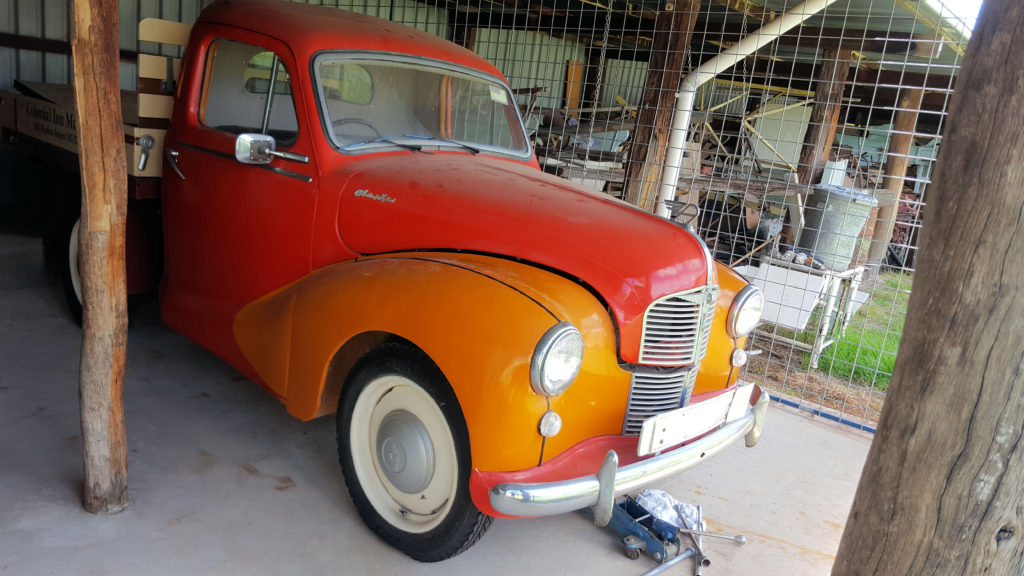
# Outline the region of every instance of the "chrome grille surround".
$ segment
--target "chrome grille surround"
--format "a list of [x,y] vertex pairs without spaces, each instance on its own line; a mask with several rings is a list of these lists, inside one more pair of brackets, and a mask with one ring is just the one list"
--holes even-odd
[[688,403],[696,379],[697,368],[686,370],[677,370],[667,373],[638,372],[633,374],[631,382],[630,396],[623,428],[623,435],[639,435],[645,420],[658,414],[676,409]]
[[[706,354],[719,286],[710,284],[699,288],[663,297],[650,305],[645,313],[639,360],[640,364],[663,367],[662,370],[638,370],[633,373],[626,415],[623,426],[623,435],[638,435],[645,420],[658,414],[676,409],[688,403],[698,372],[698,363]],[[690,367],[673,370],[677,367]]]
[[716,285],[710,284],[695,289],[666,296],[652,303],[645,312],[639,358],[639,364],[659,366],[684,366],[697,363],[706,354],[715,302],[719,291]]

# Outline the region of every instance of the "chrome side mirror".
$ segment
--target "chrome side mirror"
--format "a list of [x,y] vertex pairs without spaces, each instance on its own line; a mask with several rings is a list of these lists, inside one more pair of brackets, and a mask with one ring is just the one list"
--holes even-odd
[[269,164],[274,157],[304,164],[309,164],[309,157],[299,154],[283,151],[276,151],[276,143],[274,138],[270,135],[254,133],[242,133],[236,138],[235,147],[235,156],[238,161],[243,163],[260,165]]
[[275,139],[270,135],[251,133],[245,133],[238,135],[235,144],[235,156],[238,161],[247,164],[269,164],[273,158],[272,153],[276,147]]

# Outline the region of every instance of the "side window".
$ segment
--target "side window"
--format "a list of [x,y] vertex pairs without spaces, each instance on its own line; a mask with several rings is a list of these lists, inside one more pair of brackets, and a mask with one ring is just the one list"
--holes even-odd
[[274,52],[256,46],[223,39],[212,42],[207,57],[205,77],[200,107],[200,123],[207,127],[235,134],[248,133],[262,133],[272,135],[278,143],[285,146],[293,144],[297,138],[298,128],[289,74]]

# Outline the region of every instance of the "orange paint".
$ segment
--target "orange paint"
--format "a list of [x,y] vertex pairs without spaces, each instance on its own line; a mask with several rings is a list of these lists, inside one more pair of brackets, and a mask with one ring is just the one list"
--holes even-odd
[[[590,385],[577,381],[574,398],[591,387],[595,397],[562,414],[577,423],[569,428],[584,436],[599,428],[613,430],[621,427],[629,376],[615,365],[613,332],[602,306],[590,294],[571,281],[530,266],[487,257],[441,254],[409,254],[352,261],[330,266],[244,308],[236,318],[234,330],[239,346],[269,388],[280,392],[290,413],[305,420],[316,416],[330,360],[346,341],[366,331],[386,332],[403,338],[422,348],[443,371],[455,391],[467,421],[475,468],[486,470],[511,470],[535,466],[540,460],[542,438],[537,431],[538,421],[548,407],[547,398],[532,391],[529,379],[530,361],[539,338],[563,317],[579,325],[589,340],[584,371]],[[518,287],[529,286],[531,295],[552,309],[557,319],[537,302],[501,282]],[[609,369],[623,373],[617,379],[608,374]],[[292,332],[292,326],[303,326],[302,332]],[[273,353],[274,346],[291,353]]]
[[734,340],[727,334],[726,327],[729,310],[737,293],[748,284],[742,276],[723,264],[716,262],[719,290],[707,353],[699,366],[698,375],[693,391],[695,395],[722,389],[735,384],[739,375],[739,370],[733,370],[731,364],[732,353],[737,347],[742,348],[745,343],[745,338]]
[[[482,255],[438,253],[411,253],[373,257],[326,267],[243,308],[234,321],[235,340],[266,386],[282,398],[291,414],[306,420],[325,412],[320,403],[331,359],[345,343],[366,332],[387,333],[406,339],[425,351],[445,374],[459,400],[469,430],[474,469],[485,471],[508,471],[532,468],[541,462],[542,439],[536,427],[549,406],[563,418],[562,432],[544,443],[543,462],[586,439],[620,434],[629,394],[630,373],[619,367],[614,326],[602,302],[576,282],[532,266]],[[532,391],[528,375],[535,346],[548,329],[564,319],[579,328],[585,340],[584,364],[575,383],[561,396],[549,399]],[[728,375],[733,342],[725,333],[725,320],[734,295],[746,283],[736,274],[719,268],[720,293],[707,356],[701,366],[694,395],[720,389],[736,381]]]

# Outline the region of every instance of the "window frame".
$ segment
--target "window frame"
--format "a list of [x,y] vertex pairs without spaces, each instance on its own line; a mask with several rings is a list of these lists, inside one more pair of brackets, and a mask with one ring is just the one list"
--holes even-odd
[[[412,66],[437,69],[454,74],[476,78],[500,86],[508,99],[509,105],[514,111],[524,147],[517,154],[513,148],[501,149],[483,146],[480,151],[489,155],[512,158],[519,160],[529,160],[533,158],[533,148],[514,95],[505,81],[499,77],[479,70],[436,59],[389,52],[358,50],[323,50],[313,54],[310,60],[310,71],[320,124],[326,141],[338,152],[350,156],[395,149],[400,147],[383,143],[378,146],[370,146],[353,150],[347,150],[336,141],[327,112],[327,104],[319,71],[319,64],[325,59],[342,59],[351,60],[356,64],[363,62],[379,62],[391,64],[406,64]],[[516,139],[515,126],[510,126]]]
[[[288,77],[287,85],[291,103],[291,112],[295,127],[294,134],[287,139],[275,137],[275,141],[281,148],[289,148],[295,145],[299,140],[302,130],[297,102],[294,72],[290,72],[288,64],[278,51],[263,44],[242,40],[224,35],[217,35],[210,40],[205,49],[203,57],[203,74],[196,120],[200,127],[236,137],[243,133],[259,133],[273,136],[274,129],[270,123],[276,104],[274,96],[279,95],[274,87],[279,82],[276,78],[280,66]],[[227,130],[222,127],[210,124],[206,117],[216,60],[218,47],[220,42],[228,42],[258,50],[253,56],[266,52],[273,55],[272,61],[277,63],[269,71],[273,82],[267,82],[267,93],[249,92],[264,97],[263,112],[258,119],[258,126],[254,126],[252,131],[244,129],[239,131]],[[244,81],[241,90],[247,90]],[[269,99],[269,108],[266,106]],[[266,128],[262,127],[266,123]]]

